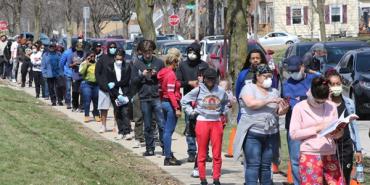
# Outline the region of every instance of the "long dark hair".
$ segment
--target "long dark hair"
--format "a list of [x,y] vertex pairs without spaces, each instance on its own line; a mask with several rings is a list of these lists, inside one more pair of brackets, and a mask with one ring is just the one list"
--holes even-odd
[[311,93],[314,98],[321,99],[327,99],[329,96],[329,87],[327,79],[324,79],[326,78],[319,76],[321,77],[317,77],[312,80],[311,89]]
[[249,52],[245,62],[243,66],[242,70],[249,68],[251,64],[250,61],[252,53],[259,53],[261,58],[261,64],[265,64],[267,65],[268,63],[264,53],[260,50],[258,49],[254,49]]
[[343,79],[341,75],[334,69],[330,69],[325,72],[325,77],[328,82],[330,82],[330,78],[334,76],[338,77],[341,81],[343,84]]

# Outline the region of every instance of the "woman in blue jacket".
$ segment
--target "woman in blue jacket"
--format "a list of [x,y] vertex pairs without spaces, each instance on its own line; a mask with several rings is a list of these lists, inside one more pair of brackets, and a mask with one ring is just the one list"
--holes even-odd
[[[354,120],[345,127],[343,136],[340,138],[335,140],[337,145],[337,156],[339,156],[339,159],[344,178],[345,178],[346,184],[350,184],[351,172],[353,164],[353,156],[357,164],[362,162],[361,144],[360,143],[359,133],[356,122]],[[331,93],[330,97],[333,102],[337,104],[338,116],[339,116],[343,113],[345,117],[351,114],[355,113],[355,106],[353,101],[349,98],[342,95],[342,79],[339,73],[335,70],[330,70],[325,73],[325,76],[329,83]]]

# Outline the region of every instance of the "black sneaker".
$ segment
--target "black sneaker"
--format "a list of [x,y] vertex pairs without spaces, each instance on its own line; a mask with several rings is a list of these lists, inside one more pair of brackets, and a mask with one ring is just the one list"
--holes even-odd
[[213,185],[221,185],[220,181],[216,179],[213,181]]
[[165,158],[164,161],[164,166],[177,166],[181,165],[181,161],[178,160],[174,157],[170,158]]
[[194,154],[190,154],[187,161],[190,162],[195,162],[195,158],[196,158]]
[[214,160],[208,155],[207,154],[206,162],[212,162]]
[[37,100],[39,97],[39,95],[36,95]]
[[72,108],[70,104],[67,104],[66,108],[69,109],[71,109]]
[[56,103],[52,103],[52,106],[56,106]]
[[207,180],[201,180],[201,181],[200,185],[208,185],[208,184]]
[[62,102],[58,102],[59,107],[60,106],[63,106],[63,103]]
[[155,156],[154,151],[147,151],[143,153],[143,156],[154,156],[154,154]]

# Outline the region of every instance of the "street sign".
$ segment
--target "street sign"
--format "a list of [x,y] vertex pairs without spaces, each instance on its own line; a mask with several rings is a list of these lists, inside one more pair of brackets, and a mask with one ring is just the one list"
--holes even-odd
[[8,22],[6,21],[0,21],[0,31],[3,31],[8,30]]
[[172,26],[177,26],[179,24],[180,20],[179,16],[175,14],[174,14],[170,16],[169,17],[169,24]]
[[90,7],[83,7],[83,18],[85,19],[89,19],[90,15]]

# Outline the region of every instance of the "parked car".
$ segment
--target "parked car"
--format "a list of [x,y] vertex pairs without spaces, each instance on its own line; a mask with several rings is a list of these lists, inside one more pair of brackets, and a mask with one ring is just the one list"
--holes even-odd
[[[331,68],[333,68],[337,65],[341,58],[347,51],[366,47],[370,47],[370,46],[367,42],[359,41],[337,41],[333,42],[323,42],[324,46],[327,51],[327,62],[325,66],[322,70],[321,72],[323,73],[327,70]],[[299,56],[303,57],[306,53],[311,53],[313,52],[313,48],[312,48],[315,43],[311,42],[307,44],[301,43],[292,46],[293,48],[290,47],[286,50],[291,50],[288,55],[284,57],[287,58],[291,56]],[[281,81],[282,82],[290,77],[286,70],[284,65],[284,61],[283,61],[279,64]],[[305,54],[304,52],[307,48],[307,47],[311,45],[311,47]],[[297,51],[297,50],[302,50],[298,52]]]
[[158,49],[158,55],[165,55],[167,54],[169,49],[171,48],[175,48],[179,49],[183,57],[183,59],[186,58],[186,51],[189,45],[195,41],[193,40],[182,40],[184,41],[170,42],[165,43],[159,48]]
[[224,40],[224,36],[222,35],[216,35],[214,36],[207,36],[203,38],[200,42],[201,46],[201,59],[204,61],[206,61],[208,57],[210,50],[214,44],[218,43],[219,42],[223,42]]
[[344,95],[347,95],[355,102],[356,112],[361,118],[365,118],[363,116],[370,113],[370,61],[369,63],[370,55],[370,48],[360,48],[362,49],[353,50],[346,52],[344,56],[343,56],[338,64],[335,68],[343,77],[343,91]]
[[[40,33],[39,38],[40,36],[40,41],[41,41],[43,45],[47,46],[50,45],[50,41],[51,42],[49,38],[46,34],[42,33]],[[34,34],[29,32],[24,32],[21,34],[25,35],[27,40],[35,41],[34,40]]]
[[298,37],[298,36],[284,32],[270,32],[264,36],[260,38],[259,37],[259,42],[264,46],[289,45],[295,43],[299,43],[300,41]]
[[125,44],[124,45],[125,52],[126,54],[131,56],[132,54],[132,52],[134,48],[134,41],[130,40],[126,40]]

